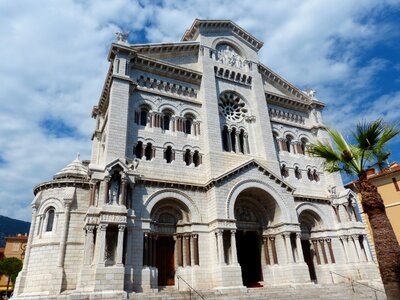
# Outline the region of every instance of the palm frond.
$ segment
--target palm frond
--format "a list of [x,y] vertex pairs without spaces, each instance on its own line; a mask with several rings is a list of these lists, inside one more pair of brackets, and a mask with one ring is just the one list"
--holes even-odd
[[376,147],[379,141],[381,135],[384,129],[382,121],[383,120],[379,119],[373,122],[368,122],[364,121],[360,122],[356,125],[356,130],[352,134],[354,138],[357,142],[357,147],[363,150],[367,151],[371,149]]

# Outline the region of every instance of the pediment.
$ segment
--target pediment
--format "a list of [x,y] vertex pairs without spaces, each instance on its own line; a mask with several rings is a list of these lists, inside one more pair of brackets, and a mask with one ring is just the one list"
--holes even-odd
[[283,180],[281,177],[270,170],[264,165],[255,159],[250,159],[250,160],[236,167],[225,172],[212,180],[209,184],[218,184],[230,178],[231,176],[246,172],[251,168],[256,168],[266,176],[278,186],[285,189],[289,192],[294,192],[295,188]]
[[191,27],[185,32],[181,40],[184,41],[192,41],[196,39],[199,34],[200,29],[207,32],[218,32],[225,33],[228,31],[232,34],[257,51],[260,50],[263,45],[263,42],[259,40],[245,30],[235,23],[229,20],[204,20],[196,19],[193,23]]

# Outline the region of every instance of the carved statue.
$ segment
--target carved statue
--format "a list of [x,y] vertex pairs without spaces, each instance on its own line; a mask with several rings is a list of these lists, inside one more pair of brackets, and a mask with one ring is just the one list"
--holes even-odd
[[120,190],[118,178],[115,177],[117,176],[113,176],[110,183],[109,194],[110,204],[118,203],[119,194],[119,190]]
[[329,184],[328,191],[332,198],[333,197],[337,197],[337,193],[336,186],[330,185]]
[[306,93],[310,98],[314,98],[314,97],[316,94],[316,90],[312,89],[310,89],[306,91]]
[[137,171],[138,165],[139,167],[140,160],[138,158],[134,158],[130,163],[129,161],[128,168],[134,171]]
[[116,36],[117,42],[121,42],[126,43],[128,39],[129,35],[129,32],[115,32]]

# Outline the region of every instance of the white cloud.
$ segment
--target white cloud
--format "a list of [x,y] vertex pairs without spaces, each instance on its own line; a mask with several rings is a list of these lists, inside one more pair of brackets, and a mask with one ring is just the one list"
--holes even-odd
[[[144,31],[151,42],[179,41],[182,35],[195,18],[210,19],[231,19],[266,43],[259,54],[264,63],[301,87],[315,87],[320,97],[329,104],[326,119],[332,123],[338,113],[342,113],[347,119],[342,123],[343,129],[360,116],[360,111],[370,119],[379,114],[390,120],[399,120],[395,113],[400,99],[398,92],[393,92],[365,105],[365,97],[374,93],[373,77],[388,65],[400,62],[390,62],[381,57],[371,58],[365,62],[360,60],[363,51],[379,42],[387,41],[393,33],[389,24],[369,20],[368,16],[377,16],[386,5],[399,5],[400,1],[320,1],[316,0],[302,1],[293,0],[283,1],[140,1],[121,0],[107,1],[0,1],[0,93],[0,214],[30,220],[30,207],[33,186],[45,180],[51,179],[52,175],[72,160],[77,152],[81,152],[83,158],[90,158],[90,135],[95,123],[90,118],[91,108],[98,100],[107,68],[106,56],[110,42],[114,40],[114,33],[120,29],[130,30],[135,42]],[[62,121],[76,130],[76,137],[57,138],[45,134],[39,122],[48,116]],[[357,109],[363,103],[363,109]]]

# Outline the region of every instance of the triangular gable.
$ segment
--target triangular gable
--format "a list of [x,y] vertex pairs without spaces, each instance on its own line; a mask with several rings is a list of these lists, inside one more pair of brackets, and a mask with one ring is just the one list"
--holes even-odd
[[229,20],[205,20],[195,19],[192,25],[184,34],[181,40],[184,41],[191,41],[195,40],[199,33],[199,28],[205,28],[211,31],[215,32],[219,29],[222,31],[230,31],[234,35],[249,45],[257,51],[263,46],[263,42],[259,40],[242,28],[235,23]]
[[283,180],[282,180],[280,176],[277,175],[271,171],[265,166],[256,160],[254,159],[250,159],[250,160],[232,169],[225,172],[219,176],[212,179],[207,185],[212,184],[217,184],[225,180],[231,176],[244,171],[248,169],[249,168],[254,166],[258,168],[258,170],[262,172],[272,180],[278,185],[283,188],[284,188],[289,192],[294,192],[295,188]]
[[109,171],[116,166],[120,166],[125,172],[129,170],[128,169],[126,165],[123,161],[118,158],[116,158],[105,166],[105,170],[107,170]]

